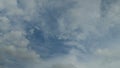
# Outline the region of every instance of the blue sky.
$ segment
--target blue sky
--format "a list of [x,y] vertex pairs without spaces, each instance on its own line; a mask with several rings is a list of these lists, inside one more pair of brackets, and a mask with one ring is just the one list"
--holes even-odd
[[119,13],[120,7],[120,1],[118,0],[0,0],[0,68],[119,68],[120,66],[120,41],[120,22],[119,24],[120,18],[120,11]]

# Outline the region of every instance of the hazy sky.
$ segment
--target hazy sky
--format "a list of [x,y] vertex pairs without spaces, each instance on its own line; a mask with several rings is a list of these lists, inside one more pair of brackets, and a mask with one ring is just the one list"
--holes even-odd
[[120,68],[120,0],[0,0],[0,68]]

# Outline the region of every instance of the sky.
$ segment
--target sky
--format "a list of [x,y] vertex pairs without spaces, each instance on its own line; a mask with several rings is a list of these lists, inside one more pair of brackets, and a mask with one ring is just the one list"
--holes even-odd
[[120,0],[0,0],[0,68],[119,68],[120,66],[120,21],[120,6]]

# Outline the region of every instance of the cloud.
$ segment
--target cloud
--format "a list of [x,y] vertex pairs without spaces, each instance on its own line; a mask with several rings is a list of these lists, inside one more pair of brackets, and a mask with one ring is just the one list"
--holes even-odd
[[[26,32],[24,28],[23,29],[24,25],[23,26],[22,22],[28,14],[25,13],[31,10],[26,11],[22,11],[24,10],[20,8],[16,5],[18,5],[16,0],[10,0],[12,1],[4,0],[0,0],[1,5],[0,10],[1,8],[0,12],[5,11],[7,12],[1,13],[0,14],[1,14],[0,19],[0,67],[3,68],[18,68],[22,67],[24,68],[34,63],[38,63],[40,61],[40,57],[35,51],[30,48],[28,48],[29,42],[29,41],[26,37]],[[34,9],[31,8],[27,8],[32,10]],[[29,18],[31,16],[30,14]]]
[[[107,0],[106,1],[100,0],[74,0],[76,1],[70,0],[62,0],[58,1],[54,0],[48,1],[50,0],[10,0],[12,1],[6,0],[0,0],[0,53],[0,68],[109,68],[119,68],[120,59],[119,50],[119,40],[119,27],[116,28],[116,26],[119,26],[119,1]],[[32,33],[30,34],[34,34],[35,31],[34,28],[38,30],[39,31],[43,32],[45,40],[45,42],[40,42],[41,44],[44,43],[43,46],[47,47],[46,48],[45,52],[50,51],[46,49],[53,46],[53,45],[57,46],[61,46],[55,42],[51,42],[51,38],[50,40],[49,37],[53,37],[54,35],[57,40],[62,40],[63,45],[68,46],[72,47],[71,48],[67,54],[63,54],[55,56],[50,58],[44,59],[41,56],[42,54],[38,52],[30,46],[35,46],[35,44],[31,40],[27,38],[28,34],[27,32],[28,32],[27,28],[31,28],[30,29]],[[118,34],[116,39],[114,32]],[[43,45],[37,45],[40,47]],[[57,44],[52,44],[52,43],[56,43]],[[28,25],[33,25],[31,26]]]

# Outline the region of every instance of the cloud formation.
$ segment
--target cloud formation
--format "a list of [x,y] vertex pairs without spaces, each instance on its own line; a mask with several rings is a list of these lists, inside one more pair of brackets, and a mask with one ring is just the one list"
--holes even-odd
[[[119,37],[120,32],[119,27],[120,25],[119,20],[120,16],[119,18],[120,13],[119,12],[120,8],[119,7],[120,1],[116,0],[50,0],[52,1],[46,0],[0,0],[0,68],[119,68],[120,66],[120,58],[119,51],[120,47],[119,45],[120,35]],[[55,50],[57,54],[57,49],[61,50],[63,49],[59,49],[62,45],[66,50],[68,49],[64,46],[71,47],[69,48],[67,53],[58,55],[60,54],[53,55],[53,57],[49,57],[45,59],[41,57],[44,53],[45,54],[49,55],[53,53],[48,51]],[[37,30],[39,34],[41,33],[41,35],[38,35],[38,39],[32,35],[35,34],[36,29]],[[38,48],[43,49],[43,53],[36,49],[34,48]],[[36,43],[40,43],[38,45],[34,44]],[[37,47],[33,48],[31,48],[35,46]],[[38,42],[35,41],[37,40]]]

